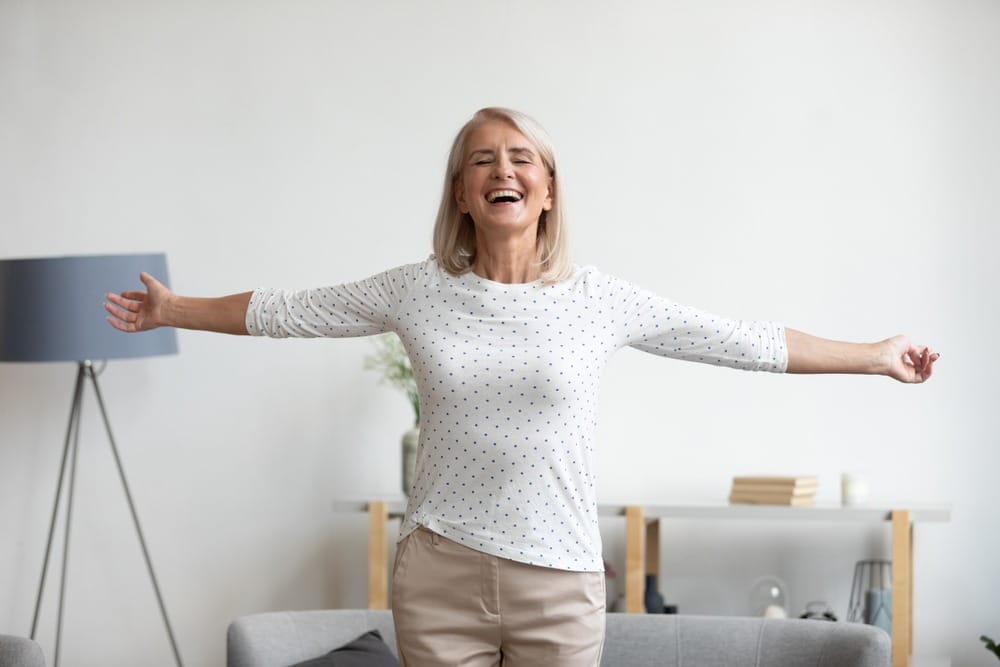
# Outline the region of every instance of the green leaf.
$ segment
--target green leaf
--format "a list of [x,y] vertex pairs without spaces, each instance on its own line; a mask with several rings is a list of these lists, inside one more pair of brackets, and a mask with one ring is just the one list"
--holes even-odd
[[984,635],[980,635],[980,640],[984,642],[986,646],[987,650],[993,653],[1000,659],[1000,647],[990,638]]

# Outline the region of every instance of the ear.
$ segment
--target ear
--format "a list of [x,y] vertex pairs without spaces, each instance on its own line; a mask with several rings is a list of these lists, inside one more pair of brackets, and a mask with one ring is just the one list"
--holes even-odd
[[553,177],[550,176],[548,183],[546,196],[543,202],[542,209],[548,211],[552,209],[553,205]]
[[460,212],[464,214],[469,214],[469,208],[465,199],[464,189],[461,177],[460,175],[455,181],[453,189],[453,193]]

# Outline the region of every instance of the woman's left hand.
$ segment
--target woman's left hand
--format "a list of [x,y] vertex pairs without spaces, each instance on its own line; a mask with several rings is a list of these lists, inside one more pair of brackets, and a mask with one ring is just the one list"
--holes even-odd
[[881,343],[884,348],[884,359],[887,375],[901,382],[908,383],[921,383],[925,381],[931,376],[934,362],[938,360],[940,354],[932,351],[926,346],[914,345],[907,336],[899,335],[886,340]]

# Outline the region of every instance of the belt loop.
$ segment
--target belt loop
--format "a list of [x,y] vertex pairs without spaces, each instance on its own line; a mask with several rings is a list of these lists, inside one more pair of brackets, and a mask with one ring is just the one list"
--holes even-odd
[[431,537],[432,543],[434,546],[438,546],[440,541],[440,538],[439,534],[433,531],[428,531],[431,533]]

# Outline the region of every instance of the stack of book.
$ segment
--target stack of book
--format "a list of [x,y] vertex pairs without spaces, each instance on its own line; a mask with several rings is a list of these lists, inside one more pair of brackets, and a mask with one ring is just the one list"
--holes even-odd
[[732,504],[751,504],[801,506],[810,506],[814,504],[818,483],[816,476],[738,476],[733,479],[732,489],[728,500]]

